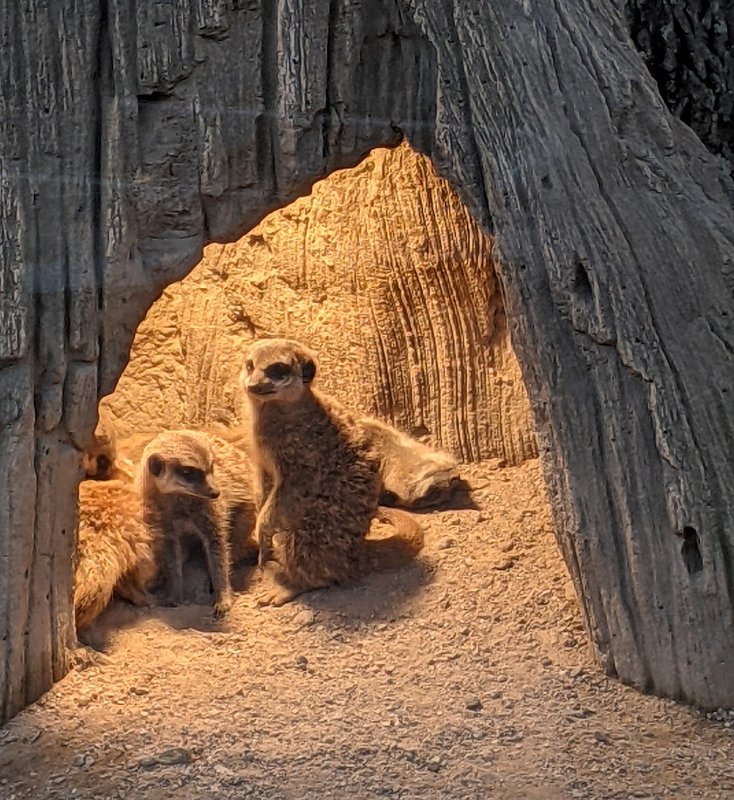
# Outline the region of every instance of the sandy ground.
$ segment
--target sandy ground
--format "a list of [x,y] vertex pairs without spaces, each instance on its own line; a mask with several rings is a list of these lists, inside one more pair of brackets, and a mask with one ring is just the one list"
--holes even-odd
[[256,609],[245,592],[226,623],[215,625],[204,605],[141,612],[120,604],[108,609],[94,635],[107,646],[107,663],[74,671],[48,695],[0,731],[0,799],[29,798],[347,798],[476,798],[519,799],[734,798],[734,731],[731,720],[717,721],[671,702],[643,696],[601,675],[593,664],[571,588],[554,543],[536,462],[514,469],[471,468],[478,510],[449,511],[420,516],[427,529],[427,549],[413,568],[375,577],[361,587],[317,592],[281,609]]

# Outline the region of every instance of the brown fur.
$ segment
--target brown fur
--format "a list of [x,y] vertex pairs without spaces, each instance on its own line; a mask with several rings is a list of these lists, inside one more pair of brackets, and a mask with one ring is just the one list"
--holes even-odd
[[381,477],[383,488],[382,502],[393,499],[397,505],[407,508],[426,508],[439,506],[448,501],[454,489],[461,483],[456,460],[447,453],[435,450],[410,437],[393,427],[374,418],[363,418],[358,421],[365,429],[379,455]]
[[213,590],[215,615],[224,615],[231,607],[233,600],[230,578],[230,549],[243,550],[242,544],[251,534],[254,521],[254,510],[247,463],[238,450],[217,437],[194,431],[170,431],[158,435],[145,447],[138,471],[138,484],[142,499],[145,522],[161,537],[164,549],[162,567],[167,578],[169,602],[179,606],[183,601],[183,550],[187,537],[195,537],[202,545]]
[[107,607],[114,593],[136,605],[151,605],[151,598],[148,591],[157,571],[156,567],[153,536],[142,521],[140,502],[134,486],[121,480],[97,481],[88,479],[79,485],[79,521],[78,560],[75,576],[74,603],[77,628],[81,632]]
[[398,535],[382,540],[364,540],[377,512],[381,485],[378,456],[364,429],[338,403],[310,387],[316,370],[315,358],[305,347],[291,340],[275,339],[257,341],[248,352],[241,378],[248,398],[256,504],[259,510],[255,532],[261,547],[261,566],[270,558],[273,543],[280,566],[275,574],[278,587],[262,594],[261,603],[283,604],[305,591],[338,583],[351,582],[376,569],[395,567],[412,559],[423,546],[423,531],[408,515],[392,512],[382,514],[398,525]]
[[[379,472],[382,485],[379,503],[415,510],[441,507],[449,503],[454,492],[466,486],[459,474],[457,460],[446,452],[433,449],[393,427],[377,419],[366,417],[357,420],[357,424],[363,427],[376,452],[379,462]],[[250,437],[246,426],[226,426],[222,424],[215,424],[209,427],[216,434],[249,455]]]

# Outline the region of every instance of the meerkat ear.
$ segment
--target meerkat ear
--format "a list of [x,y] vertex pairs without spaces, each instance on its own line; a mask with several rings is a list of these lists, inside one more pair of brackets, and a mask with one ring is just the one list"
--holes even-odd
[[315,361],[311,359],[308,359],[301,364],[301,372],[302,382],[306,384],[310,383],[314,379],[316,372],[316,366]]
[[159,477],[164,469],[164,461],[159,456],[155,454],[150,456],[147,462],[147,467],[150,473],[155,477]]

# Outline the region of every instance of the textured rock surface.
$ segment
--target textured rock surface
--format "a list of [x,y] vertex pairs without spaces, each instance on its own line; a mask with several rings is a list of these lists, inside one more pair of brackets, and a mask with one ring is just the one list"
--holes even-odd
[[202,262],[183,281],[168,288],[138,329],[129,364],[109,402],[123,436],[138,431],[242,421],[243,404],[237,380],[246,343],[265,332],[291,336],[309,343],[321,357],[320,386],[350,407],[392,422],[401,429],[428,438],[466,462],[494,456],[515,464],[537,453],[526,392],[511,345],[492,257],[492,245],[444,180],[437,178],[429,160],[404,146],[394,150],[376,150],[354,169],[337,172],[315,186],[312,194],[271,215],[236,244],[208,246]]
[[396,145],[403,135],[449,180],[478,222],[493,234],[513,341],[531,402],[561,547],[577,588],[592,641],[604,668],[636,686],[710,706],[734,704],[734,461],[734,420],[729,398],[734,392],[734,220],[730,180],[694,133],[670,114],[630,38],[621,5],[608,0],[539,0],[533,4],[482,0],[197,0],[179,4],[78,0],[71,14],[63,3],[0,3],[3,57],[0,61],[0,660],[0,716],[7,717],[39,694],[67,668],[66,647],[73,638],[71,583],[80,453],[94,426],[96,398],[114,389],[136,328],[163,288],[188,273],[209,241],[235,241],[272,211],[306,193],[314,181],[338,168],[357,165],[371,148]]
[[728,2],[709,2],[705,0],[626,0],[626,10],[632,38],[651,72],[669,109],[692,128],[712,152],[720,154],[729,162],[724,166],[734,173],[734,6]]

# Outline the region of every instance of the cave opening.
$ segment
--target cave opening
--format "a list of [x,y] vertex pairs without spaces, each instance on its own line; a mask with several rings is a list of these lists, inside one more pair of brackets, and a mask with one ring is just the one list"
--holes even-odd
[[[425,531],[425,546],[413,570],[372,576],[361,586],[308,594],[295,602],[292,612],[332,620],[394,620],[416,603],[436,603],[429,585],[439,582],[442,603],[452,602],[493,626],[492,638],[512,640],[521,629],[532,647],[554,640],[554,661],[585,659],[583,630],[570,582],[555,544],[527,395],[512,346],[490,237],[484,233],[447,183],[436,175],[430,160],[405,145],[372,151],[357,167],[334,173],[314,186],[310,194],[271,214],[235,243],[208,245],[200,263],[181,281],[166,288],[138,328],[127,366],[114,391],[100,404],[114,424],[121,463],[133,475],[145,445],[160,431],[190,429],[214,433],[235,442],[246,418],[239,375],[248,343],[264,336],[284,336],[306,343],[319,357],[318,387],[358,416],[371,416],[458,460],[460,475],[472,489],[469,502],[447,503],[426,513],[413,513]],[[130,645],[137,626],[162,622],[172,628],[221,627],[203,608],[211,601],[202,558],[188,566],[185,608],[173,609],[135,609],[126,603],[113,603],[82,639],[107,646],[110,635]],[[253,614],[248,593],[257,580],[253,565],[233,571],[233,587],[245,603],[229,614],[236,629],[243,614]],[[466,629],[458,623],[453,638]]]

